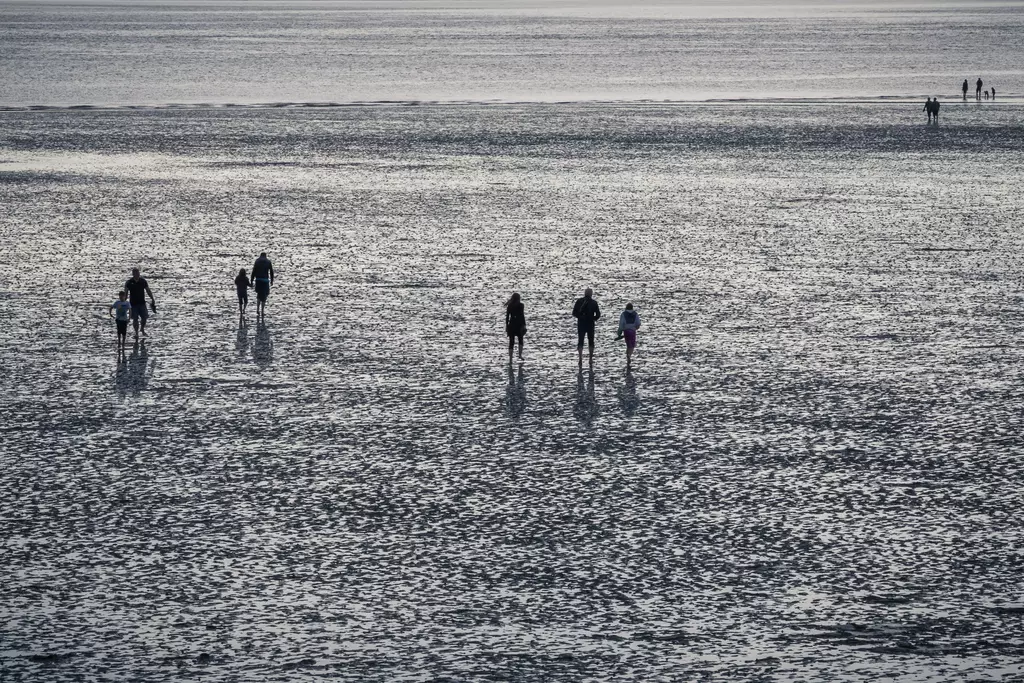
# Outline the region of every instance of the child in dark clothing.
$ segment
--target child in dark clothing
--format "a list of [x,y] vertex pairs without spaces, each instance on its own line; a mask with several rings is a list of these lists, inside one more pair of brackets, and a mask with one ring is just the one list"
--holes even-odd
[[234,282],[236,286],[239,308],[240,316],[244,315],[248,302],[248,289],[253,286],[248,277],[246,269],[242,268],[239,272]]

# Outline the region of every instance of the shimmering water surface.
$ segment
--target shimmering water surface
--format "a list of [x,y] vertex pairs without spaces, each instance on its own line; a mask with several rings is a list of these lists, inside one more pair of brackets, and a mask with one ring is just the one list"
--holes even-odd
[[[346,680],[1020,680],[1024,646],[1021,545],[1022,411],[1022,107],[948,105],[940,127],[925,126],[916,107],[890,105],[535,105],[5,112],[0,118],[0,362],[4,376],[0,408],[0,680],[296,681],[328,676]],[[159,302],[149,339],[118,360],[106,308],[135,264],[141,265]],[[265,248],[280,275],[263,325],[237,318],[232,277]],[[594,372],[577,373],[571,303],[588,284],[604,307]],[[513,288],[523,293],[529,326],[525,362],[506,367],[501,304]],[[636,367],[628,374],[613,322],[627,300],[644,316]]]
[[457,101],[700,100],[730,98],[799,97],[959,96],[962,80],[979,78],[1005,96],[1024,94],[1024,4],[1017,0],[515,0],[181,0],[166,2],[0,0],[0,106],[379,101]]

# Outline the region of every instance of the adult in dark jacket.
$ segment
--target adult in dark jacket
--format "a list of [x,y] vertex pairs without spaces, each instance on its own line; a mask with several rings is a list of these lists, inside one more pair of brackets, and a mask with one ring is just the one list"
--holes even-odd
[[601,316],[598,304],[593,298],[592,289],[587,288],[582,298],[577,299],[574,305],[572,315],[577,318],[578,334],[578,346],[579,364],[582,368],[583,360],[583,347],[584,337],[588,337],[589,347],[589,361],[591,366],[593,365],[594,337],[595,323]]
[[156,312],[155,300],[146,279],[141,277],[139,268],[134,268],[130,279],[125,282],[124,289],[127,293],[131,309],[130,315],[133,325],[135,338],[138,339],[140,332],[140,323],[142,337],[146,336],[146,323],[148,319],[145,296],[149,296],[153,312]]
[[519,359],[524,361],[523,354],[523,342],[526,331],[525,310],[519,293],[514,292],[505,306],[506,312],[505,327],[509,342],[508,343],[509,363],[512,362],[515,340],[518,339],[519,343]]
[[260,256],[255,262],[252,271],[251,281],[257,295],[257,317],[264,315],[266,302],[274,281],[274,272],[271,262],[267,256],[266,252],[261,252]]

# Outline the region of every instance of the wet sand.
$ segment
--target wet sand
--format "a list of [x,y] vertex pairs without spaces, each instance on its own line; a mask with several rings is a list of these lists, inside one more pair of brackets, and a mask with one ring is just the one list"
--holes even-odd
[[[915,108],[880,103],[771,106],[484,105],[315,109],[222,108],[4,112],[0,117],[0,363],[5,373],[0,467],[0,679],[21,680],[129,679],[304,680],[313,675],[362,680],[1014,680],[1024,656],[1021,547],[1022,176],[1021,107],[971,104],[944,106],[942,126],[928,128]],[[106,310],[134,265],[141,265],[159,303],[148,341],[118,359]],[[279,276],[264,325],[238,320],[232,278],[268,250]],[[577,373],[571,305],[591,285],[604,311],[594,372]],[[525,363],[507,367],[501,305],[513,289],[522,293],[529,325]],[[631,300],[644,318],[632,374],[625,374],[624,347],[613,342],[618,311]]]

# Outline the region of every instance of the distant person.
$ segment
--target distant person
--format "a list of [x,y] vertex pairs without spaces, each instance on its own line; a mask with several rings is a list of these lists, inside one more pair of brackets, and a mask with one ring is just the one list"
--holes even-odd
[[127,300],[127,295],[126,291],[120,291],[118,295],[118,300],[111,304],[109,311],[111,315],[115,318],[117,330],[117,347],[119,351],[124,352],[126,347],[126,338],[128,323],[131,316],[131,305]]
[[248,289],[252,288],[252,284],[248,278],[246,270],[243,267],[239,272],[234,281],[238,300],[240,316],[244,316],[245,311],[248,303]]
[[598,304],[593,298],[593,290],[587,287],[583,297],[576,300],[572,313],[578,322],[578,346],[579,364],[582,369],[583,362],[583,347],[584,337],[588,337],[589,349],[589,357],[590,365],[593,366],[594,337],[595,323],[601,316]]
[[927,98],[923,111],[927,112],[928,123],[931,123],[933,118],[934,110],[933,104],[931,98]]
[[936,96],[932,101],[932,122],[937,125],[939,118],[939,113],[941,105]]
[[969,88],[969,83],[967,79],[963,80],[962,88],[963,98],[966,102]]
[[984,99],[987,100],[988,100],[990,96],[989,94],[989,90],[986,89],[984,92]]
[[995,99],[996,95],[996,90],[993,86],[991,89],[991,96],[993,100]]
[[526,331],[525,310],[519,293],[514,292],[506,303],[505,327],[508,338],[508,345],[509,363],[511,363],[516,339],[519,343],[519,359],[523,361],[523,344]]
[[983,84],[983,80],[979,77],[976,83],[976,99],[980,100]]
[[618,339],[625,337],[627,364],[627,369],[631,368],[631,360],[636,344],[636,334],[641,324],[640,318],[639,314],[635,311],[632,303],[627,303],[624,310],[620,315],[618,333]]
[[252,271],[252,283],[257,296],[257,317],[261,316],[265,314],[265,308],[271,287],[274,282],[274,272],[271,262],[267,256],[266,252],[261,252],[260,256],[255,262]]
[[128,293],[135,338],[138,339],[141,327],[141,336],[146,337],[145,329],[148,318],[145,296],[148,294],[153,312],[156,312],[155,300],[149,287],[146,279],[141,277],[139,268],[133,268],[131,278],[125,282],[124,290]]

